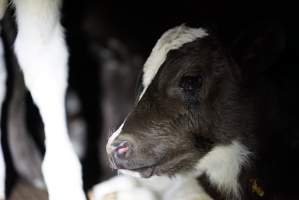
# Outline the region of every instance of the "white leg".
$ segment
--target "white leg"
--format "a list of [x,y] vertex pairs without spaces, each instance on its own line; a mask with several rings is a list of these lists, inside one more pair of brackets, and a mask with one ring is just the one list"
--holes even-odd
[[46,152],[42,168],[43,173],[48,190],[50,200],[64,200],[68,199],[75,200],[86,200],[82,187],[82,182],[81,167],[77,157],[74,152],[67,133],[65,110],[65,96],[68,75],[67,64],[68,54],[64,38],[63,30],[60,23],[60,16],[59,9],[61,4],[60,0],[15,0],[18,34],[15,43],[15,50],[19,63],[24,74],[25,83],[31,93],[33,99],[38,107],[44,123]]
[[89,199],[92,200],[157,200],[156,194],[149,187],[145,187],[140,183],[138,179],[133,177],[122,175],[111,178],[111,179],[108,180],[93,187],[93,188],[89,193]]
[[[1,122],[2,109],[2,105],[5,98],[6,90],[6,71],[5,64],[4,51],[3,46],[2,39],[0,36],[0,120]],[[0,130],[0,199],[4,199],[5,197],[5,163],[2,149],[1,136],[1,128]],[[1,2],[0,4],[0,13],[1,11]],[[1,31],[1,23],[0,25],[0,33]],[[1,16],[1,12],[0,14]]]

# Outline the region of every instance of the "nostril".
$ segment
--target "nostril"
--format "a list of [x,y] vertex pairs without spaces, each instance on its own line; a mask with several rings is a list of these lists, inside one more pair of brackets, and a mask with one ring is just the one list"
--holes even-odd
[[117,153],[119,154],[123,154],[127,152],[129,149],[129,147],[127,146],[123,147],[121,147],[117,149]]
[[122,141],[120,142],[119,142],[115,144],[113,144],[114,148],[114,155],[118,158],[122,159],[126,157],[126,155],[129,151],[130,150],[129,147],[129,143],[126,141]]

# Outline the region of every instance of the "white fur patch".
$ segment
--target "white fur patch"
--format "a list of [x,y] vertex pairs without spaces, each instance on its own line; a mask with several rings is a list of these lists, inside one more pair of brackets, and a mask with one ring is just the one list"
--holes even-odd
[[139,188],[139,187],[131,190],[125,191],[121,191],[117,193],[117,199],[115,200],[158,200],[153,193],[146,188]]
[[106,181],[93,187],[93,188],[90,195],[94,200],[101,199],[105,196],[112,193],[116,192],[127,191],[137,187],[138,185],[137,180],[132,177],[126,176],[117,176],[112,178],[108,181]]
[[166,58],[169,51],[177,49],[181,47],[185,44],[193,41],[199,38],[202,38],[208,36],[208,34],[205,29],[199,28],[191,28],[184,25],[181,25],[166,31],[158,41],[154,47],[150,55],[144,65],[143,70],[143,82],[144,89],[140,97],[141,98],[150,84],[153,79],[161,66],[164,62]]
[[190,176],[177,176],[172,179],[171,183],[171,187],[168,187],[168,189],[163,195],[163,200],[187,200],[185,199],[192,200],[196,200],[194,199],[203,200],[212,200],[212,199],[205,191],[200,185],[196,179],[196,177]]
[[232,144],[225,146],[218,146],[214,147],[211,151],[198,162],[196,169],[199,173],[197,175],[201,174],[205,172],[212,184],[213,184],[221,191],[229,195],[234,195],[235,197],[239,197],[239,190],[238,179],[241,168],[247,164],[249,160],[250,153],[246,147],[237,141],[233,141]]
[[130,170],[119,169],[121,170],[118,170],[118,172],[121,176],[122,173],[122,175],[126,175],[131,176],[137,178],[142,178],[141,174],[139,172],[135,172]]
[[[2,41],[2,39],[0,36],[0,122],[2,117],[1,115],[2,111],[2,105],[5,98],[6,90],[6,76],[7,76],[5,64],[4,49]],[[5,169],[6,169],[4,157],[2,149],[1,133],[2,133],[0,129],[0,199],[4,199],[5,197]],[[1,0],[0,1],[0,10],[2,5],[2,0]],[[1,31],[1,25],[0,27],[0,33]]]
[[121,132],[125,122],[123,122],[120,126],[109,138],[106,146],[106,150],[107,152],[111,152],[112,148],[111,150],[111,146],[115,139],[119,136]]
[[46,152],[42,167],[42,170],[48,190],[50,200],[61,200],[65,199],[80,200],[86,200],[83,188],[80,162],[74,152],[69,138],[66,124],[65,107],[65,94],[67,85],[68,73],[67,60],[68,62],[68,54],[66,45],[64,39],[63,29],[60,23],[60,10],[61,0],[15,0],[16,12],[16,19],[18,27],[18,34],[15,43],[15,51],[21,68],[24,74],[25,84],[30,91],[33,99],[39,109],[44,124]]

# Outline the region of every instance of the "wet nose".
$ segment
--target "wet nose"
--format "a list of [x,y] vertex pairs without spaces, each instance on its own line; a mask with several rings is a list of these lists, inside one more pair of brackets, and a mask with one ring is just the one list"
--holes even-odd
[[116,141],[111,144],[111,153],[114,158],[118,160],[122,160],[127,159],[130,153],[132,144],[131,146],[129,142],[130,141],[122,140],[120,141]]
[[135,154],[134,152],[135,150],[136,143],[133,138],[127,135],[123,134],[111,139],[109,139],[106,147],[108,155],[109,160],[112,168],[117,169],[124,169],[128,168],[130,162],[133,158]]

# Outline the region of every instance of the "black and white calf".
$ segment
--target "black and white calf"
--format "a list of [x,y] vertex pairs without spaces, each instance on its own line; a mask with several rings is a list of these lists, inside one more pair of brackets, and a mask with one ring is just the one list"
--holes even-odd
[[107,145],[107,150],[112,167],[126,173],[148,178],[154,176],[168,176],[172,177],[177,175],[197,178],[200,186],[198,193],[205,194],[205,199],[298,199],[299,195],[296,188],[299,176],[298,169],[298,120],[298,96],[295,91],[297,83],[296,78],[291,81],[291,73],[287,73],[282,62],[277,61],[285,47],[285,38],[279,28],[263,25],[239,38],[236,43],[229,48],[225,48],[214,35],[207,30],[200,28],[191,28],[184,26],[176,27],[168,31],[160,38],[144,66],[137,103],[134,109],[119,128],[110,138]]
[[[81,168],[79,161],[72,148],[68,135],[65,113],[65,95],[67,86],[68,72],[67,61],[68,63],[68,53],[64,38],[64,32],[60,22],[60,14],[61,0],[14,0],[12,3],[16,10],[16,20],[18,28],[17,37],[14,46],[15,52],[22,71],[24,75],[25,83],[31,94],[34,101],[39,109],[44,124],[46,141],[45,139],[46,152],[42,167],[44,177],[49,193],[49,199],[54,200],[63,200],[67,199],[78,200],[86,200],[82,185]],[[5,80],[6,74],[4,64],[3,49],[1,41],[0,44],[0,104],[2,104],[5,93]],[[2,152],[0,150],[0,199],[4,199],[5,166]],[[7,0],[0,0],[0,21],[2,18],[8,5]]]

